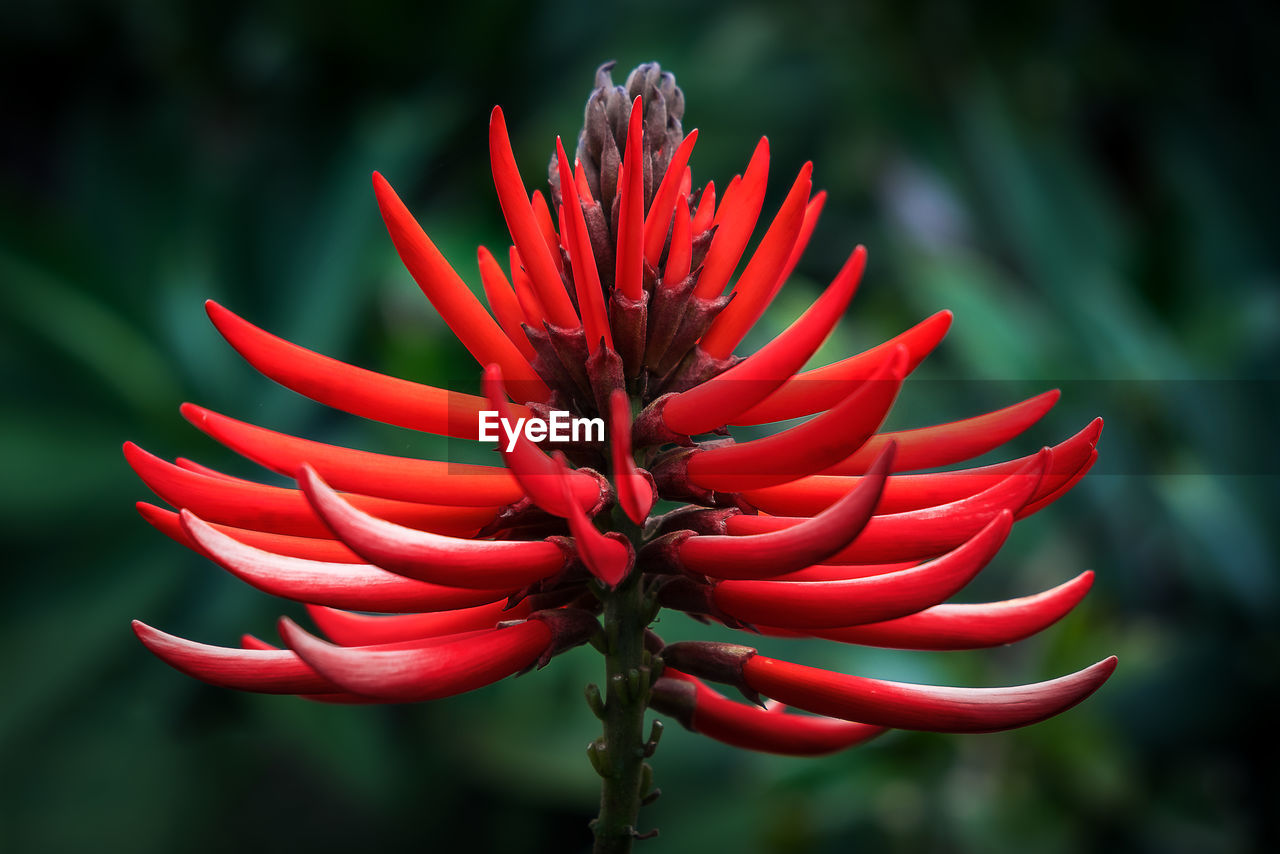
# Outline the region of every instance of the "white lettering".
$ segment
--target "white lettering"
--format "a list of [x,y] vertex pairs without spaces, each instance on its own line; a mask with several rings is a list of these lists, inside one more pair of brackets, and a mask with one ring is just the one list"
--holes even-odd
[[498,411],[483,410],[478,412],[478,440],[504,443],[507,454],[513,451],[522,433],[529,441],[537,443],[547,441],[554,443],[581,442],[604,442],[605,428],[603,419],[574,417],[564,410],[550,410],[548,418],[529,417],[512,420],[502,417]]
[[527,419],[521,418],[517,419],[513,429],[508,419],[502,418],[500,422],[508,440],[506,451],[509,453],[513,451],[522,427]]
[[479,441],[497,441],[498,437],[497,433],[499,413],[496,411],[480,411],[478,414],[479,418],[478,425],[479,426],[478,437]]

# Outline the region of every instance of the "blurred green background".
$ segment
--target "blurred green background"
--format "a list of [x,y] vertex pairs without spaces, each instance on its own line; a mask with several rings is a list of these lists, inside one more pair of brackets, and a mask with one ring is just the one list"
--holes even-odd
[[[123,439],[251,476],[259,474],[188,427],[176,411],[183,399],[281,430],[391,453],[431,453],[429,441],[317,407],[255,375],[215,334],[201,307],[212,296],[258,324],[321,352],[411,378],[474,392],[479,373],[400,268],[372,201],[369,172],[386,173],[463,276],[476,285],[475,245],[506,246],[487,164],[487,111],[503,104],[527,183],[539,184],[556,134],[574,137],[597,63],[657,60],[676,73],[688,99],[685,128],[700,127],[694,179],[725,184],[763,133],[773,144],[770,214],[806,158],[831,199],[807,257],[757,338],[795,317],[857,241],[869,245],[872,262],[853,311],[824,356],[861,350],[944,306],[958,312],[952,334],[903,392],[893,427],[949,421],[1058,385],[1064,401],[1004,457],[1058,441],[1100,414],[1107,418],[1098,469],[1055,507],[1024,522],[972,592],[975,599],[1022,595],[1096,568],[1094,593],[1063,624],[1014,647],[982,653],[905,653],[762,641],[762,648],[807,662],[892,679],[983,685],[1038,681],[1118,653],[1117,676],[1080,709],[1027,731],[967,737],[895,733],[860,750],[813,761],[753,755],[670,730],[655,760],[664,797],[643,815],[663,836],[640,850],[778,852],[1115,850],[1169,852],[1275,851],[1275,771],[1266,757],[1277,707],[1276,457],[1273,450],[1280,315],[1275,230],[1280,221],[1274,4],[956,3],[523,3],[399,4],[98,2],[0,3],[0,365],[6,391],[0,417],[5,616],[0,625],[0,850],[17,852],[282,850],[584,851],[598,790],[583,750],[597,728],[580,695],[598,660],[582,649],[538,673],[459,698],[411,708],[338,708],[212,689],[176,674],[144,652],[127,627],[132,617],[199,640],[233,645],[242,630],[272,636],[274,616],[302,609],[257,593],[146,527],[131,504],[149,496],[119,455]],[[667,640],[710,633],[667,616]]]

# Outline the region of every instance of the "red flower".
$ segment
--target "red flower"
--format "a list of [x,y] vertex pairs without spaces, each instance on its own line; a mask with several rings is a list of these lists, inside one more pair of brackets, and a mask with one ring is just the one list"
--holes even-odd
[[[633,836],[647,746],[638,731],[646,704],[713,738],[757,750],[810,755],[857,744],[889,727],[957,732],[1005,729],[1039,721],[1083,700],[1111,674],[1114,657],[1057,680],[1014,688],[938,688],[871,680],[767,658],[749,647],[704,643],[664,644],[646,628],[663,605],[751,632],[914,649],[973,649],[1018,641],[1060,619],[1088,591],[1090,572],[1033,597],[986,604],[944,604],[995,556],[1014,522],[1065,494],[1093,463],[1101,420],[1054,447],[1007,463],[933,474],[900,473],[954,464],[995,448],[1033,425],[1056,402],[1056,392],[962,421],[902,432],[878,432],[904,380],[948,331],[950,312],[939,313],[876,348],[815,370],[802,369],[840,320],[858,287],[867,254],[858,246],[816,303],[773,341],[744,359],[733,352],[776,296],[805,247],[823,204],[806,163],[741,273],[733,279],[761,212],[770,161],[766,139],[718,198],[712,184],[695,193],[688,165],[698,133],[682,134],[683,96],[670,75],[648,64],[617,88],[602,67],[572,164],[558,140],[547,195],[525,191],[500,108],[492,112],[489,143],[498,198],[513,239],[510,278],[483,247],[478,260],[491,315],[472,294],[380,174],[374,190],[393,243],[413,278],[483,370],[483,397],[447,391],[355,368],[282,341],[210,301],[209,316],[228,342],[266,376],[318,402],[378,421],[468,440],[478,439],[483,411],[513,423],[561,412],[607,422],[607,441],[540,442],[526,431],[500,438],[503,467],[472,466],[380,455],[283,435],[188,404],[181,411],[195,426],[248,459],[298,480],[298,490],[249,483],[183,460],[167,464],[129,443],[125,455],[140,477],[178,513],[139,503],[147,521],[267,593],[305,602],[325,641],[282,619],[282,649],[248,637],[238,650],[192,643],[135,622],[142,643],[177,669],[216,685],[337,702],[413,702],[457,694],[545,663],[565,648],[591,640],[606,656],[606,694],[588,691],[606,733],[588,752],[606,782],[598,840]],[[700,679],[724,682],[824,717],[742,706],[712,691]],[[735,442],[726,428],[814,416],[763,438]],[[684,505],[654,517],[658,500]]]

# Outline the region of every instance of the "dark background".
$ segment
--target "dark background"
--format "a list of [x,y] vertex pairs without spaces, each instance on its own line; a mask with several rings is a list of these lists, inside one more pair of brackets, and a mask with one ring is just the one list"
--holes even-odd
[[[127,628],[132,617],[202,641],[227,644],[301,608],[260,595],[146,527],[131,506],[147,495],[118,452],[124,438],[251,476],[256,472],[186,426],[176,408],[185,399],[280,430],[392,453],[430,453],[431,443],[311,405],[254,374],[216,335],[201,310],[206,296],[307,347],[392,373],[474,392],[479,374],[401,269],[374,206],[368,173],[386,173],[466,280],[476,285],[474,245],[506,246],[487,163],[487,111],[503,104],[527,183],[539,183],[556,134],[574,136],[597,63],[657,60],[676,73],[688,99],[685,128],[700,127],[694,181],[727,182],[763,133],[773,145],[769,216],[805,158],[831,199],[808,255],[759,334],[795,316],[858,241],[872,252],[863,290],[825,358],[859,350],[946,306],[958,312],[952,334],[903,392],[893,427],[948,421],[1061,385],[1062,403],[1002,458],[1063,439],[1098,413],[1107,418],[1098,469],[1052,509],[1024,522],[973,591],[976,599],[1022,595],[1096,568],[1095,591],[1062,625],[1006,650],[956,654],[900,653],[778,641],[764,648],[808,663],[909,681],[989,685],[1041,680],[1118,653],[1118,674],[1089,702],[1059,719],[1016,733],[967,737],[896,733],[859,750],[814,761],[755,756],[671,730],[655,759],[664,797],[643,816],[664,834],[641,851],[1249,851],[1274,841],[1275,772],[1265,761],[1277,711],[1275,383],[1278,333],[1276,5],[1259,3],[831,4],[391,4],[95,2],[0,4],[0,371],[4,617],[0,622],[0,843],[4,851],[583,850],[598,783],[582,752],[597,728],[579,694],[597,660],[582,650],[535,674],[456,699],[410,708],[340,708],[215,690],[178,675],[145,653]],[[708,634],[668,616],[667,638]]]

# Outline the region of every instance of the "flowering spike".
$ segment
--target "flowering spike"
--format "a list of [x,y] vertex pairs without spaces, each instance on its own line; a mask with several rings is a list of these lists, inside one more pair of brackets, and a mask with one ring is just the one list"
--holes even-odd
[[[699,452],[692,455],[687,462],[688,477],[693,483],[709,489],[732,491],[782,483],[822,471],[848,455],[852,449],[862,447],[883,421],[897,394],[905,374],[907,356],[904,348],[899,348],[892,359],[871,379],[860,385],[837,406],[801,425],[767,437]],[[880,442],[876,454],[886,445]]]
[[[125,459],[142,480],[159,496],[174,507],[186,508],[211,521],[242,528],[308,537],[328,537],[329,533],[298,490],[264,485],[242,480],[210,477],[181,469],[160,459],[130,442],[124,445]],[[363,496],[351,496],[350,500],[366,512],[399,524],[440,533],[469,536],[494,518],[494,508],[458,508],[406,502]]]
[[[566,473],[543,451],[521,432],[510,450],[505,442],[499,442],[499,449],[510,470],[526,493],[538,507],[557,516],[567,517],[571,511],[565,500],[560,481],[565,481],[569,487],[569,492],[578,508],[594,512],[602,503],[608,484],[602,484],[600,478],[580,471]],[[484,372],[483,386],[491,408],[499,413],[499,418],[514,424],[510,406],[506,400],[502,371],[497,365],[489,365]]]
[[405,501],[494,508],[517,501],[524,496],[518,483],[505,469],[493,467],[389,456],[334,446],[290,436],[235,420],[187,402],[181,408],[182,415],[198,429],[240,454],[277,473],[292,476],[303,462],[308,462],[339,488],[370,495]]
[[471,631],[493,629],[499,622],[527,617],[531,609],[531,602],[527,599],[510,609],[504,601],[437,613],[403,614],[375,616],[315,605],[307,605],[307,611],[312,620],[330,640],[344,646],[374,645],[418,640]]
[[366,564],[327,563],[277,555],[244,544],[218,531],[185,509],[181,514],[182,528],[203,552],[225,569],[249,584],[269,594],[292,600],[341,608],[374,612],[443,611],[491,603],[508,597],[513,590],[478,590],[445,586],[414,580]]
[[[220,334],[258,371],[281,385],[320,403],[366,418],[415,430],[467,439],[477,439],[477,414],[487,407],[483,398],[398,379],[350,365],[295,345],[254,326],[212,300],[205,303],[208,315]],[[517,408],[520,415],[527,416],[529,411],[523,406]]]
[[730,745],[763,752],[791,756],[817,756],[829,754],[861,744],[885,732],[887,728],[817,716],[786,714],[780,705],[765,709],[732,701],[712,689],[700,680],[669,667],[654,687],[650,704],[654,709],[674,716],[689,730]]
[[848,382],[868,379],[897,347],[902,346],[908,350],[907,374],[911,373],[939,343],[951,324],[951,311],[942,311],[882,344],[835,363],[789,377],[781,387],[761,403],[741,414],[732,422],[737,425],[755,425],[811,415],[836,405],[847,392]]
[[762,137],[741,180],[730,183],[715,219],[718,229],[709,249],[695,293],[706,300],[721,295],[729,279],[736,268],[757,221],[763,203],[769,163],[769,148],[767,138]]
[[898,442],[899,450],[895,471],[909,471],[946,465],[972,458],[993,449],[1019,435],[1043,417],[1059,399],[1061,393],[1055,389],[1040,394],[1020,403],[982,415],[941,425],[880,434],[873,437],[849,458],[825,470],[824,474],[845,475],[862,473],[874,458],[882,444],[892,440]]
[[894,619],[936,605],[960,590],[991,560],[1004,542],[1013,523],[1012,513],[1005,510],[965,543],[943,556],[914,568],[865,577],[838,581],[728,580],[716,583],[712,591],[712,601],[723,613],[749,624],[762,624],[793,629],[833,628]]
[[371,564],[403,576],[437,584],[480,589],[517,588],[533,584],[558,573],[566,566],[568,556],[563,548],[550,541],[496,541],[455,538],[414,530],[383,521],[360,511],[344,500],[325,483],[311,466],[303,464],[298,481],[315,511],[341,541]]
[[723,359],[729,356],[764,312],[776,291],[781,276],[802,228],[804,213],[811,188],[812,162],[803,166],[778,212],[734,287],[735,298],[713,322],[700,343],[703,348],[712,358]]
[[236,649],[213,646],[187,640],[156,629],[135,619],[131,627],[146,648],[174,668],[190,676],[215,686],[262,693],[285,694],[339,692],[340,688],[317,672],[290,650],[262,649]]
[[418,648],[398,649],[358,648],[336,646],[313,636],[287,618],[282,618],[278,626],[282,638],[304,661],[329,680],[343,689],[389,702],[411,702],[438,699],[473,690],[515,673],[533,664],[553,640],[551,629],[542,621],[532,620],[478,634],[466,633],[458,639]]
[[526,319],[518,299],[510,283],[492,254],[485,246],[479,246],[477,252],[479,269],[486,298],[503,331],[531,364],[538,356],[521,327]]
[[651,266],[657,268],[668,235],[668,231],[678,198],[684,197],[681,191],[683,182],[687,174],[686,168],[698,135],[698,129],[689,132],[674,153],[666,172],[655,194],[644,223],[644,259]]
[[[338,563],[363,563],[363,560],[342,543],[334,539],[300,537],[238,528],[222,525],[210,525],[216,530],[247,545],[280,555],[316,561]],[[136,502],[136,508],[144,520],[173,540],[204,555],[196,542],[183,531],[178,513],[143,502]]]
[[821,514],[800,524],[753,536],[694,536],[684,539],[676,549],[679,564],[686,570],[719,578],[756,578],[781,575],[825,560],[852,543],[871,517],[893,458],[894,447],[888,445],[866,480],[842,499]]
[[[892,514],[950,503],[985,491],[1025,466],[1035,458],[1035,454],[986,466],[937,473],[896,475],[889,477],[877,508],[880,514]],[[816,475],[776,486],[744,491],[743,498],[759,510],[775,516],[808,516],[821,512],[858,484],[860,476],[840,476]],[[1101,419],[1096,419],[1090,425],[1052,448],[1052,464],[1029,501],[1034,502],[1068,486],[1079,477],[1091,455],[1101,429]]]
[[758,404],[803,366],[828,336],[843,314],[856,290],[865,261],[865,250],[859,246],[822,296],[795,322],[759,351],[723,373],[694,388],[676,394],[663,404],[662,418],[666,426],[675,433],[691,436],[711,431],[734,421],[744,411]]
[[627,516],[637,525],[643,524],[656,500],[656,489],[651,477],[637,468],[632,454],[631,439],[631,416],[628,396],[620,389],[615,389],[609,400],[609,424],[614,482],[619,502]]
[[389,233],[405,266],[448,326],[481,365],[496,362],[502,364],[525,399],[541,399],[546,392],[545,386],[516,347],[506,336],[430,240],[387,181],[375,171],[373,179],[376,197]]
[[501,108],[495,106],[490,117],[490,151],[494,181],[502,210],[514,242],[526,264],[531,279],[551,323],[566,329],[577,328],[580,324],[535,217],[526,191],[515,161]]
[[639,301],[643,294],[644,178],[642,162],[643,111],[641,98],[636,96],[632,105],[620,187],[620,202],[617,228],[618,246],[615,280],[617,290],[630,301]]
[[[1004,510],[1015,514],[1034,495],[1044,472],[1051,464],[1052,452],[1045,448],[1024,467],[983,492],[949,504],[896,514],[873,516],[853,543],[825,560],[829,564],[865,564],[927,558],[947,552],[970,538]],[[741,515],[726,519],[726,529],[730,534],[739,535],[772,531],[803,523],[803,518]]]
[[819,714],[893,728],[958,733],[994,732],[1030,725],[1064,712],[1093,693],[1113,673],[1117,659],[1113,656],[1070,675],[1035,684],[1002,688],[964,688],[916,685],[841,674],[755,655],[743,664],[743,681],[750,687],[787,704]]
[[563,236],[568,246],[579,308],[581,313],[588,347],[594,353],[602,343],[611,350],[613,344],[601,288],[594,252],[583,214],[578,192],[575,187],[561,140],[557,137],[557,166],[565,201],[564,212],[567,229]]
[[811,632],[817,637],[840,642],[892,648],[926,650],[960,650],[992,647],[1016,642],[1044,630],[1062,618],[1081,601],[1092,585],[1093,571],[1086,571],[1071,580],[1039,594],[998,602],[971,604],[943,604],[891,620]]

